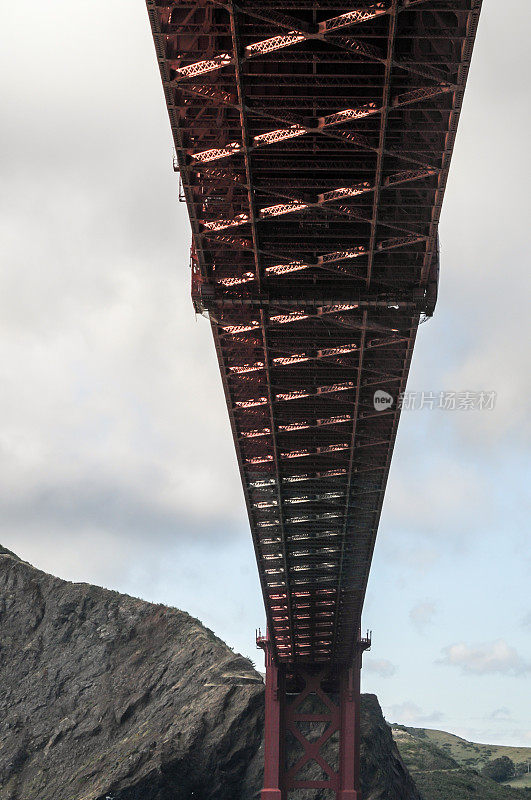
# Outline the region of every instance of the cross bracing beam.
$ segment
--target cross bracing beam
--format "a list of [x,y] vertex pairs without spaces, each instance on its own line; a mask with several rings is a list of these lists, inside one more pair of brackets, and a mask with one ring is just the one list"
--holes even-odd
[[[383,3],[376,3],[371,8],[357,9],[341,14],[318,23],[316,32],[312,34],[300,20],[292,20],[284,15],[280,16],[269,13],[267,21],[273,21],[273,16],[275,24],[279,24],[279,17],[284,21],[284,27],[289,27],[287,32],[247,45],[244,50],[244,58],[248,59],[265,55],[306,40],[315,39],[323,40],[329,32],[365,22],[387,12]],[[182,66],[175,66],[176,82],[211,72],[235,63],[235,58],[229,53],[221,53],[213,58],[205,59]],[[379,56],[378,51],[365,47],[362,51],[368,55]],[[291,30],[290,21],[296,26],[296,30]],[[358,42],[357,50],[361,47]]]
[[[337,264],[368,255],[371,251],[363,245],[359,245],[347,249],[323,254],[318,256],[314,262],[306,262],[302,260],[296,260],[265,266],[265,273],[276,277],[313,270],[326,270],[330,264],[335,264],[334,271],[340,270],[348,275],[350,271],[345,267]],[[426,236],[413,234],[379,241],[376,246],[376,251],[381,252],[411,245],[426,241]],[[229,288],[254,282],[255,277],[252,273],[248,272],[242,275],[218,279],[217,283]]]
[[[422,87],[396,96],[390,103],[387,99],[383,107],[379,107],[374,101],[355,108],[349,108],[319,117],[309,125],[301,124],[294,120],[290,122],[285,115],[277,115],[276,118],[287,123],[287,127],[276,129],[254,136],[252,143],[247,149],[254,149],[271,145],[308,134],[321,133],[325,135],[330,135],[330,128],[364,118],[372,115],[388,113],[389,105],[393,108],[398,108],[427,100],[442,94],[453,91],[453,86],[447,82],[431,87]],[[190,151],[191,158],[202,163],[214,162],[243,152],[244,145],[239,142],[230,142],[225,147],[196,152]],[[249,107],[248,113],[271,118],[272,114]],[[357,143],[360,139],[350,139],[346,133],[342,138]],[[224,105],[235,105],[227,101]],[[379,145],[378,152],[382,149]]]
[[[352,5],[340,0],[241,0],[237,3],[147,0],[195,245],[193,291],[195,306],[210,316],[253,536],[270,633],[272,659],[278,664],[310,663],[347,664],[352,656],[399,417],[398,399],[405,386],[420,314],[429,313],[438,274],[437,226],[480,6],[475,0],[390,0]],[[385,392],[392,404],[380,409],[375,405],[376,392]]]
[[[380,16],[392,13],[392,5],[386,8],[384,3],[376,3],[364,9],[356,9],[331,18],[315,25],[309,25],[301,20],[279,12],[265,9],[259,5],[248,5],[238,9],[241,13],[263,20],[289,32],[247,45],[244,56],[248,58],[265,55],[303,41],[315,40],[330,43],[360,58],[379,63],[386,63],[386,57],[380,49],[348,36],[342,35],[332,35],[336,30],[372,20]],[[208,59],[176,69],[177,80],[219,69],[232,63],[229,53],[222,53],[214,59]],[[445,78],[441,72],[425,66],[397,60],[396,65],[399,69],[436,80]],[[220,0],[215,4],[228,8],[225,3]]]
[[[291,202],[283,202],[260,208],[255,219],[263,220],[317,208],[321,208],[328,204],[352,199],[366,193],[380,191],[380,184],[373,186],[367,181],[355,185],[339,187],[319,193],[315,201],[307,200],[282,192],[260,188],[257,191],[281,197]],[[232,219],[220,219],[212,221],[204,221],[203,225],[207,230],[218,231],[240,226],[251,222],[248,214],[243,213]],[[338,207],[332,207],[331,211],[342,216],[353,217],[364,222],[375,223],[374,216],[372,218],[365,216],[354,207],[342,205]],[[404,181],[422,180],[435,174],[436,170],[417,170],[415,176],[410,172]],[[391,222],[381,221],[384,226],[400,231],[404,234],[422,236],[421,232],[412,230]],[[397,183],[385,185],[397,185]]]

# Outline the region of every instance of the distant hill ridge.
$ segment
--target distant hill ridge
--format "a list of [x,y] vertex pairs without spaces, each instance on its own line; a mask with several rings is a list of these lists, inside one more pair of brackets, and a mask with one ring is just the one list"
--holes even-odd
[[531,761],[531,747],[515,747],[500,745],[484,744],[468,741],[456,735],[441,730],[403,726],[393,726],[394,730],[403,729],[417,738],[425,738],[438,748],[442,749],[453,759],[463,766],[481,767],[493,759],[503,756],[507,756],[516,764],[526,764]]
[[[442,731],[393,724],[392,729],[394,738],[404,762],[413,776],[425,800],[525,800],[531,797],[531,776],[527,772],[527,766],[531,761],[531,748],[500,746],[470,742],[455,735]],[[508,757],[515,765],[516,775],[511,780],[499,784],[480,773],[487,765],[502,757]]]

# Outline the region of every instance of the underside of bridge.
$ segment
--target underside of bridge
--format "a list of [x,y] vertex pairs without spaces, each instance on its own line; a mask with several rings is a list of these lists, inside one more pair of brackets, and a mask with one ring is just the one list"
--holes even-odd
[[[267,662],[266,757],[264,800],[285,800],[293,790],[322,789],[343,800],[359,799],[357,772],[357,717],[361,652],[371,643],[360,636],[361,613],[417,326],[435,310],[439,269],[438,224],[482,0],[386,0],[374,3],[336,0],[146,0],[176,148],[175,170],[179,172],[192,226],[192,296],[196,310],[210,318],[248,511],[268,623],[267,636],[259,637]],[[297,740],[301,758],[287,764],[284,745],[288,735]]]

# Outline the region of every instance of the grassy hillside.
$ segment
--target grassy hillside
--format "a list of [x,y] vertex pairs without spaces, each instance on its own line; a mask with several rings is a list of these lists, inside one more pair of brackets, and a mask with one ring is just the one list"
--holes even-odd
[[526,764],[531,761],[531,748],[525,747],[512,747],[482,744],[470,742],[452,734],[443,731],[408,727],[407,731],[418,739],[426,740],[444,752],[462,766],[469,767],[479,770],[489,761],[505,756],[509,757],[515,764]]
[[531,789],[531,773],[527,773],[523,775],[512,780],[508,781],[506,785],[511,786],[515,788],[524,788]]
[[411,772],[417,786],[425,800],[528,800],[531,796],[531,790],[516,789],[501,785],[480,776],[475,771],[461,768],[455,771],[441,770],[430,772]]
[[445,752],[433,744],[426,738],[421,738],[414,735],[402,728],[393,728],[393,737],[399,748],[402,757],[410,771],[445,770],[459,768],[459,764]]
[[531,758],[531,748],[515,748],[471,743],[447,732],[393,725],[393,735],[401,755],[425,800],[531,800],[531,775],[525,774],[504,784],[499,784],[478,774],[486,763],[502,756],[508,756],[514,762],[518,772],[523,772],[525,766]]

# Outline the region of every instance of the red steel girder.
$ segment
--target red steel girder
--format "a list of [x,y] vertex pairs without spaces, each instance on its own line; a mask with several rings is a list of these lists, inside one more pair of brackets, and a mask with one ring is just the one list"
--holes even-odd
[[[438,269],[437,226],[481,2],[466,0],[392,0],[351,8],[340,0],[321,0],[317,8],[306,0],[263,0],[259,3],[170,3],[147,0],[194,240],[194,303],[210,316],[247,505],[270,632],[273,662],[292,671],[322,664],[341,671],[351,662],[399,417],[398,397],[404,389],[420,314],[430,313]],[[379,412],[372,400],[377,389],[389,393],[392,408]]]

